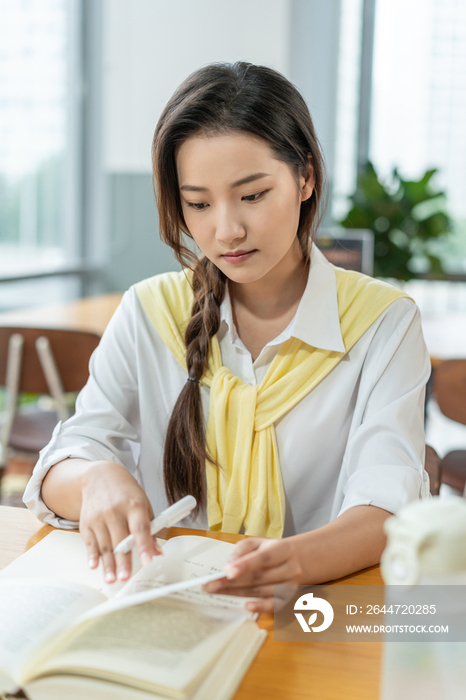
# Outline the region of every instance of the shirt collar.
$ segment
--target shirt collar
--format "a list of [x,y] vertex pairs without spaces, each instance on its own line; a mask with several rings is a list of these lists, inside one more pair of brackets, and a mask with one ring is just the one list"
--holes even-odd
[[[336,275],[333,267],[317,247],[313,244],[311,252],[311,262],[307,284],[296,313],[294,317],[286,329],[268,345],[273,345],[283,342],[291,337],[299,339],[312,347],[339,352],[346,352],[341,333],[337,297]],[[225,298],[220,307],[221,322],[225,324],[231,343],[237,341],[238,337],[232,314],[231,302],[227,286]]]
[[231,301],[228,284],[226,284],[225,291],[225,296],[220,308],[220,319],[221,323],[220,328],[222,331],[222,328],[228,332],[229,339],[233,343],[239,339],[233,317]]

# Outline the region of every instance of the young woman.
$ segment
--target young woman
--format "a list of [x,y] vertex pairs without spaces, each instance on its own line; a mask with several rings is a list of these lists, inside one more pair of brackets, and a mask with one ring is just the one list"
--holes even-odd
[[[213,64],[192,74],[171,98],[158,123],[153,141],[153,161],[161,235],[184,268],[137,284],[127,292],[92,359],[90,380],[78,398],[76,415],[57,428],[49,446],[44,449],[24,498],[30,508],[44,521],[58,527],[80,527],[93,568],[102,556],[107,582],[130,577],[129,555],[112,555],[115,544],[133,532],[143,564],[159,552],[148,531],[152,516],[188,492],[196,497],[200,508],[185,525],[253,535],[239,543],[228,569],[228,579],[210,584],[208,590],[256,597],[249,609],[260,611],[272,609],[274,583],[321,583],[377,563],[384,545],[383,522],[408,501],[428,495],[428,482],[424,472],[423,401],[429,367],[417,309],[411,300],[390,285],[331,266],[313,244],[324,192],[323,162],[309,112],[299,92],[281,75],[263,66]],[[185,244],[191,238],[199,250]]]

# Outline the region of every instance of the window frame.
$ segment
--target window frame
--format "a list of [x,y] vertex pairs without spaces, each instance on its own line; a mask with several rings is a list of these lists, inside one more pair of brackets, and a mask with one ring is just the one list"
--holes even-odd
[[103,205],[103,177],[101,140],[103,40],[103,0],[68,0],[68,75],[69,86],[67,109],[67,154],[65,169],[65,224],[63,232],[63,246],[67,259],[61,264],[40,262],[37,266],[26,265],[11,272],[0,272],[0,284],[50,277],[78,277],[81,295],[86,295],[93,286],[93,281],[103,260],[104,248]]

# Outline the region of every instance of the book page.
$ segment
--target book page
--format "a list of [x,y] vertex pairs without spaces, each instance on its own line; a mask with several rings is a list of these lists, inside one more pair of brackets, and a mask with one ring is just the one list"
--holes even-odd
[[[106,680],[74,675],[63,674],[38,678],[25,686],[24,691],[28,697],[37,700],[166,700],[166,696],[145,691]],[[201,700],[208,700],[205,696]],[[217,698],[211,698],[211,700],[217,700]]]
[[[101,561],[96,569],[89,569],[86,547],[80,533],[61,530],[55,530],[14,561],[0,572],[0,579],[6,578],[37,577],[41,569],[37,564],[45,565],[48,569],[42,568],[46,576],[56,575],[70,581],[92,587],[101,592],[108,598],[113,597],[124,587],[124,583],[105,584],[104,580]],[[134,575],[141,567],[137,553],[133,549],[132,569]]]
[[[246,621],[228,644],[205,678],[195,691],[192,700],[227,700],[231,699],[265,639],[267,632],[258,629],[254,622]],[[64,674],[42,677],[25,686],[25,692],[35,700],[90,700],[160,700],[167,695],[145,691],[106,680],[74,675]]]
[[21,579],[8,579],[0,580],[0,668],[17,681],[21,664],[43,640],[53,634],[79,615],[105,600],[104,596],[96,591],[54,578],[41,577],[33,580]]
[[170,538],[164,543],[163,548],[164,554],[172,554],[183,560],[189,571],[194,573],[196,569],[202,568],[204,575],[222,570],[224,566],[233,552],[235,545],[230,543],[206,537],[202,537],[189,535]]
[[[221,572],[201,578],[197,578],[154,587],[150,587],[121,597],[116,596],[112,599],[108,599],[100,605],[86,612],[76,622],[76,626],[92,618],[106,615],[114,611],[138,605],[161,598],[172,596],[181,591],[185,592],[186,590],[201,586],[211,581],[215,580],[225,575]],[[228,608],[237,606],[224,605],[226,606],[217,606]],[[246,610],[241,612],[246,615]]]
[[59,640],[53,658],[48,653],[48,659],[40,665],[40,672],[75,671],[83,675],[111,678],[120,682],[130,682],[140,689],[155,690],[166,687],[181,690],[194,681],[207,667],[211,665],[245,619],[234,612],[194,605],[169,598],[164,598],[133,607],[115,611],[102,617],[85,622],[66,640]]
[[119,598],[168,585],[178,581],[193,581],[198,579],[199,586],[179,591],[171,594],[180,599],[198,604],[236,609],[248,614],[245,610],[245,605],[251,598],[203,593],[200,586],[203,578],[207,576],[221,575],[223,567],[234,549],[234,545],[209,538],[196,536],[180,536],[169,539],[163,546],[163,556],[154,560],[148,565],[142,568],[124,587],[116,597]]
[[218,659],[208,675],[194,694],[191,700],[230,700],[234,695],[244,676],[267,637],[267,632],[258,628],[252,620],[248,620],[241,627],[231,640],[222,654]]

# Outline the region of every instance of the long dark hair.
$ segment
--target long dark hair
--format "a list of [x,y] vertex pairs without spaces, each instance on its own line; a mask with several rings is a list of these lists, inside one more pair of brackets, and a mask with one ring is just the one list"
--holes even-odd
[[[304,261],[309,261],[311,243],[321,216],[321,207],[325,186],[324,163],[309,111],[300,93],[284,76],[267,67],[238,62],[234,64],[211,64],[193,73],[181,84],[164,109],[155,130],[152,151],[155,195],[158,207],[161,239],[170,246],[181,265],[191,269],[194,298],[191,317],[185,333],[186,361],[189,378],[200,380],[206,367],[211,338],[217,333],[220,323],[220,306],[225,296],[226,276],[206,257],[198,258],[183,242],[183,235],[191,236],[183,217],[175,160],[177,147],[189,137],[237,132],[253,135],[266,141],[277,159],[289,165],[295,177],[306,176],[311,168],[315,184],[311,197],[302,203],[297,233]],[[206,450],[204,421],[199,383],[187,381],[177,400],[168,425],[164,455],[164,477],[167,497],[170,503],[190,493],[197,499],[200,508],[206,504],[204,464],[209,457]]]

